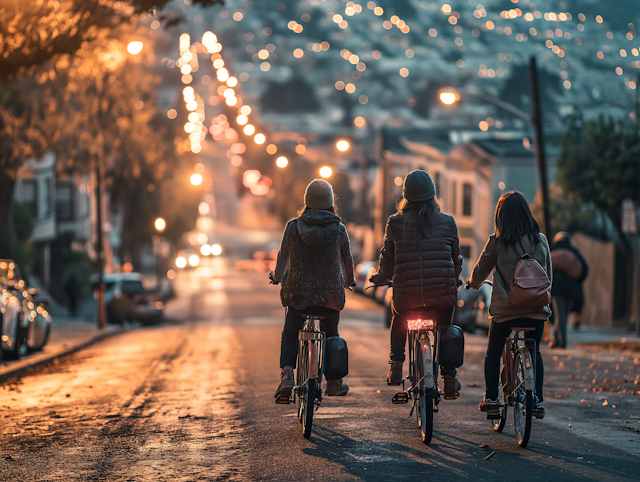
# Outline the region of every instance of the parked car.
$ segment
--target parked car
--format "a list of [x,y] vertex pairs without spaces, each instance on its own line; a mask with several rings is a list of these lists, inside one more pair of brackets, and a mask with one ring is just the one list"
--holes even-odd
[[377,261],[362,261],[356,265],[355,272],[355,280],[356,282],[355,291],[359,293],[363,293],[369,296],[373,297],[375,290],[374,288],[365,291],[366,287],[372,284],[368,281],[372,274],[376,272],[377,266]]
[[[106,288],[105,299],[107,307],[107,323],[118,324],[127,321],[139,321],[144,324],[152,324],[160,322],[163,317],[165,294],[159,290],[147,290],[144,286],[142,273],[117,273],[103,275]],[[94,293],[97,288],[97,275],[93,275],[91,279]]]
[[47,342],[50,334],[52,319],[46,309],[48,301],[37,299],[40,293],[38,289],[29,287],[21,276],[19,267],[15,261],[8,259],[0,259],[0,326],[1,330],[0,355],[3,359],[18,359],[31,351],[41,350]]

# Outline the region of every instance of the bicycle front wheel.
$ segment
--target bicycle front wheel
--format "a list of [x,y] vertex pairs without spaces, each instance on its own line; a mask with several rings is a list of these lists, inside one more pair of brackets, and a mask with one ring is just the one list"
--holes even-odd
[[298,360],[296,376],[296,385],[298,388],[297,396],[298,418],[299,422],[303,424],[303,416],[306,400],[308,373],[308,344],[301,341],[298,352]]
[[519,446],[526,447],[528,443],[531,431],[532,420],[533,398],[532,390],[526,390],[525,385],[525,361],[519,351],[514,358],[515,375],[514,386],[518,388],[512,394],[514,402],[514,420],[516,436]]
[[505,426],[506,422],[508,405],[506,402],[503,391],[503,385],[500,381],[498,391],[498,400],[503,404],[500,410],[500,418],[491,420],[494,431],[501,433]]

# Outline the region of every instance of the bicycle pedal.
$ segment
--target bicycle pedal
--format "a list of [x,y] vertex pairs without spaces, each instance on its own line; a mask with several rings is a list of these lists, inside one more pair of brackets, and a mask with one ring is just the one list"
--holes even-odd
[[500,412],[494,412],[496,413],[491,412],[487,412],[487,419],[492,420],[497,420],[501,418],[501,416]]
[[405,392],[399,392],[394,395],[392,399],[392,403],[395,404],[404,404],[408,403],[409,399],[409,395]]
[[288,404],[292,403],[292,400],[289,398],[291,397],[283,396],[279,396],[281,397],[277,397],[275,401],[278,404]]
[[455,396],[451,397],[444,396],[445,400],[454,400],[458,398],[459,397],[459,393],[458,392]]
[[403,385],[404,387],[404,381],[399,382],[391,381],[387,380],[387,385],[390,386],[398,386]]

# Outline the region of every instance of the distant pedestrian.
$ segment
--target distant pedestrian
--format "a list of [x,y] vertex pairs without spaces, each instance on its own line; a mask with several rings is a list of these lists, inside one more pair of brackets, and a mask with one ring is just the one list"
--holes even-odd
[[501,402],[498,398],[498,393],[500,374],[500,361],[506,340],[513,327],[527,327],[534,328],[530,336],[536,341],[536,381],[534,406],[532,411],[536,418],[544,418],[543,386],[544,374],[543,360],[539,348],[544,329],[544,325],[551,312],[549,305],[550,297],[547,289],[544,293],[536,293],[535,299],[517,300],[515,294],[519,292],[522,297],[522,289],[515,289],[513,281],[516,271],[523,261],[531,259],[533,263],[526,263],[535,273],[537,280],[548,278],[542,286],[549,286],[552,272],[549,246],[545,235],[540,233],[539,226],[533,217],[526,199],[520,192],[512,191],[502,195],[498,201],[495,213],[495,232],[491,234],[467,282],[468,286],[477,290],[493,271],[493,287],[489,312],[491,321],[484,367],[486,390],[479,407],[481,411],[494,415],[498,414]]
[[582,285],[588,274],[588,266],[580,252],[570,241],[570,235],[566,232],[558,232],[554,238],[551,248],[551,256],[553,271],[552,295],[554,304],[555,320],[554,332],[549,347],[567,348],[567,327],[569,314],[577,309],[582,296]]
[[[298,213],[298,217],[290,221],[284,231],[275,271],[270,272],[269,277],[274,284],[282,283],[281,300],[286,312],[284,327],[282,333],[280,359],[281,379],[274,398],[290,397],[295,382],[293,370],[296,366],[298,346],[298,333],[303,327],[305,319],[302,314],[320,315],[325,317],[320,324],[327,337],[338,337],[338,325],[341,311],[345,304],[345,288],[355,285],[352,254],[346,228],[340,221],[334,201],[332,186],[325,180],[316,179],[307,186],[304,198],[305,205]],[[342,396],[347,394],[349,387],[342,379],[327,380],[326,396]]]
[[78,291],[79,287],[78,284],[77,275],[73,272],[71,272],[68,277],[64,285],[65,293],[66,295],[69,312],[72,317],[76,317],[78,312]]

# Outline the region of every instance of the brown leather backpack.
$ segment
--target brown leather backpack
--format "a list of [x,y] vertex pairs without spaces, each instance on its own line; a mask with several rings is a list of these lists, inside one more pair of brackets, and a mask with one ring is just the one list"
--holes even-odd
[[507,287],[508,295],[508,301],[513,305],[520,308],[537,308],[551,304],[551,281],[542,266],[532,257],[536,247],[535,243],[530,253],[525,253],[521,255],[516,251],[519,257],[511,283],[507,284],[505,279],[499,269],[496,267]]

